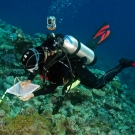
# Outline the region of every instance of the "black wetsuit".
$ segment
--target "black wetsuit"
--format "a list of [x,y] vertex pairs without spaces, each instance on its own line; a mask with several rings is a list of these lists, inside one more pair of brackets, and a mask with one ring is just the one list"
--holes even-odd
[[[75,76],[75,78],[80,80],[82,85],[86,86],[90,88],[102,89],[100,88],[102,88],[109,82],[120,72],[125,68],[120,64],[111,70],[110,70],[104,74],[101,78],[98,78],[92,73],[86,68],[88,67],[83,66],[83,64],[79,61],[70,60],[72,69]],[[51,66],[48,71],[47,76],[48,77],[50,82],[51,82],[50,85],[35,92],[34,93],[35,96],[48,94],[54,92],[57,87],[63,84],[63,78],[70,79],[71,77],[70,70],[69,72],[69,67],[67,61],[60,61]],[[47,47],[46,46],[50,48],[54,42],[52,41],[54,40],[48,39],[50,40],[46,40],[41,46]],[[36,75],[33,75],[32,72],[28,78],[29,80],[33,80]],[[42,74],[43,64],[41,64],[40,66],[39,64],[40,74]],[[53,49],[52,47],[51,49]]]

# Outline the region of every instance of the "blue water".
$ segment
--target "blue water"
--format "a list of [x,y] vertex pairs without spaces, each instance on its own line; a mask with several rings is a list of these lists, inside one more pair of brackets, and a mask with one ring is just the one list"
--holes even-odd
[[[0,0],[0,18],[7,23],[17,27],[21,28],[25,34],[29,34],[33,37],[35,33],[42,33],[46,34],[48,32],[46,26],[46,17],[50,15],[54,15],[57,20],[57,29],[53,32],[57,33],[70,34],[77,38],[84,43],[88,40],[97,29],[101,25],[105,22],[109,22],[112,33],[112,36],[104,44],[97,48],[96,52],[98,56],[99,66],[97,62],[97,66],[102,70],[107,70],[112,67],[118,64],[118,60],[123,57],[135,60],[135,9],[134,4],[135,6],[135,0],[128,0],[130,1],[124,0],[33,0],[35,1],[29,0]],[[135,70],[130,68],[133,75]]]

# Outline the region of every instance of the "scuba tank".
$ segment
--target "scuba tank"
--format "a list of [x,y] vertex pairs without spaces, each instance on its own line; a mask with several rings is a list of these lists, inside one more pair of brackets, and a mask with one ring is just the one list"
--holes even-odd
[[97,59],[95,54],[92,50],[82,43],[80,42],[72,36],[68,35],[67,34],[64,38],[64,41],[63,46],[67,51],[69,54],[78,56],[80,58],[85,58],[84,64],[89,66],[90,65],[96,64],[95,63]]

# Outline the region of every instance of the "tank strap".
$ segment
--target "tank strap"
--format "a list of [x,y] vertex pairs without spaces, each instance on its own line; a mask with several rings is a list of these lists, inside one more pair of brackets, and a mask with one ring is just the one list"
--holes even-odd
[[78,46],[74,53],[72,53],[72,55],[76,55],[80,49],[81,47],[80,41],[78,40],[77,39],[78,43]]

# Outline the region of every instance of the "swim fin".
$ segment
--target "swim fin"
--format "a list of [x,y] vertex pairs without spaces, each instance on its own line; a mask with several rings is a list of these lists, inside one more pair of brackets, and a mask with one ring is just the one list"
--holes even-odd
[[109,35],[110,37],[110,32],[109,27],[110,27],[108,23],[105,22],[96,32],[93,37],[89,40],[88,40],[86,44],[87,46],[88,47],[93,50],[99,45],[103,43],[107,38],[108,40]]
[[124,66],[125,67],[132,67],[133,66],[134,68],[135,64],[135,61],[134,61],[127,59],[123,58],[119,60],[120,64]]

